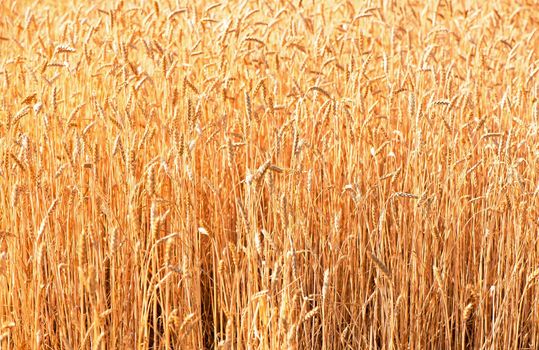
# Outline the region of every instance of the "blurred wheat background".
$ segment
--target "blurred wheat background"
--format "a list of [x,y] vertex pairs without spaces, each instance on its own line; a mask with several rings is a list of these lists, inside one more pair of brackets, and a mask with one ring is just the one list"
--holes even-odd
[[0,5],[0,349],[539,349],[539,56],[539,4],[534,1],[433,0],[429,1],[183,1],[1,1]]

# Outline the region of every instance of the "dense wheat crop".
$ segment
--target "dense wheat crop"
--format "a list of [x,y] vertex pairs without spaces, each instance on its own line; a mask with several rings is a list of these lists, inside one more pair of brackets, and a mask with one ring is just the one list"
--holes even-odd
[[0,1],[0,349],[538,349],[539,345],[539,7],[534,1],[466,1],[462,0],[402,1],[235,1],[216,3],[201,1]]

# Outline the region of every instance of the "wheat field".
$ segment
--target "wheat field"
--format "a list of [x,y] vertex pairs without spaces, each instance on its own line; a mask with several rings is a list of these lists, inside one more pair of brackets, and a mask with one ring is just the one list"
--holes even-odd
[[529,0],[333,1],[307,0],[257,1],[23,1],[0,1],[0,349],[539,349],[539,3]]

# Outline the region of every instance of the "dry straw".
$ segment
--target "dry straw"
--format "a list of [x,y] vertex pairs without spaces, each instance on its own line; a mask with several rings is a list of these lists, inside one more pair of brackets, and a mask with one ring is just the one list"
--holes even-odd
[[117,1],[101,4],[19,1],[0,8],[3,22],[0,47],[0,349],[205,349],[392,349],[539,348],[539,314],[537,232],[539,75],[535,10],[532,5],[508,0],[496,0],[476,6],[465,1],[385,1],[370,5],[360,2],[304,1],[266,2],[232,0],[224,2],[194,1],[184,6],[163,1]]

